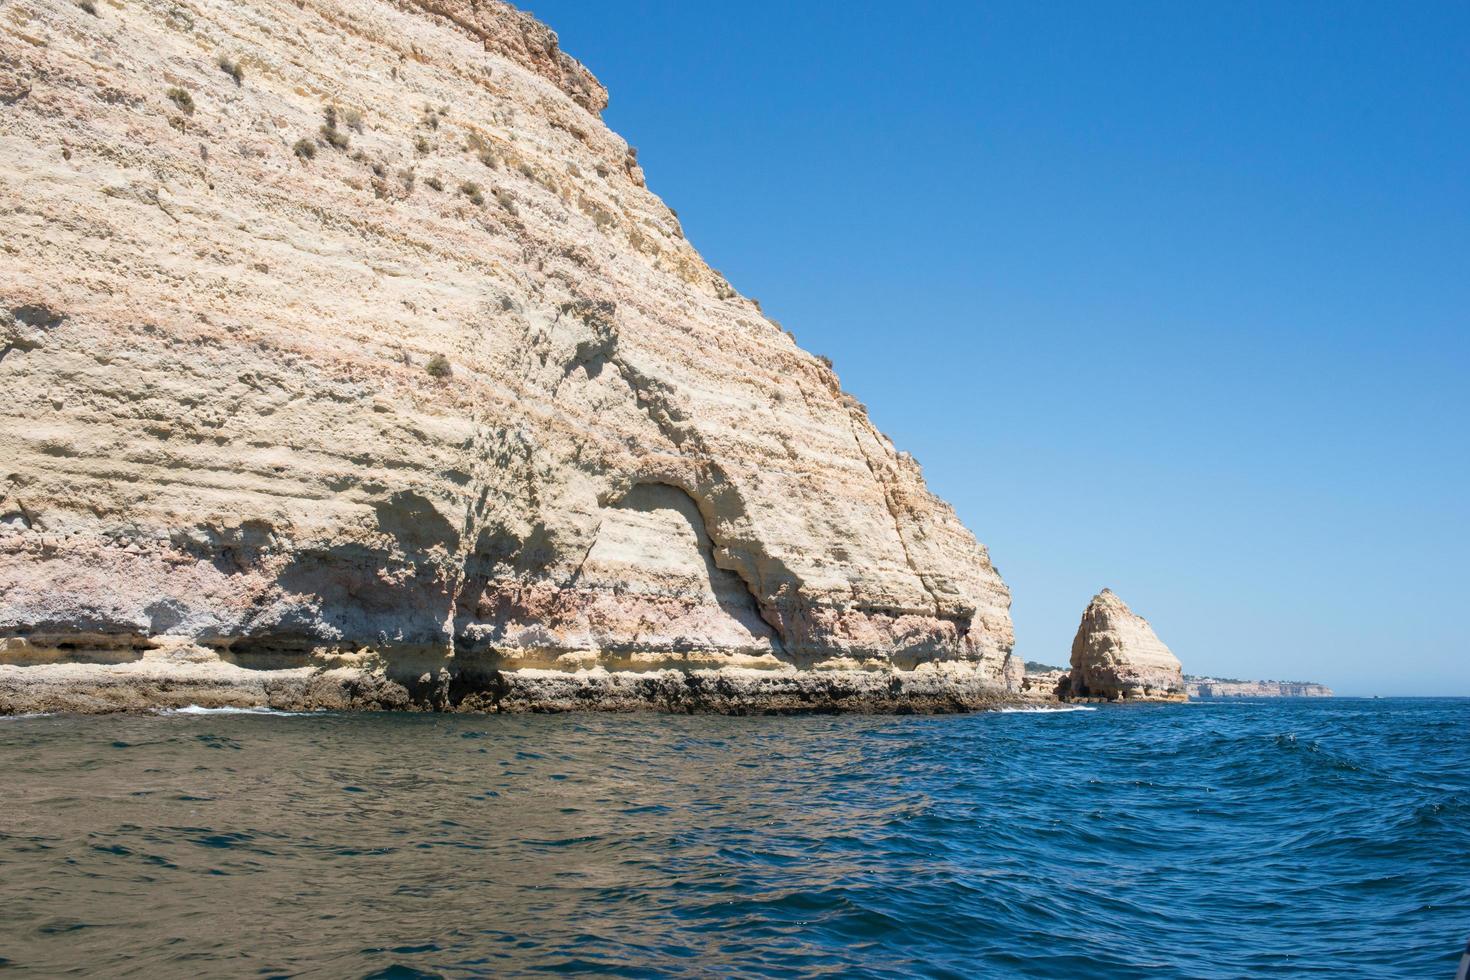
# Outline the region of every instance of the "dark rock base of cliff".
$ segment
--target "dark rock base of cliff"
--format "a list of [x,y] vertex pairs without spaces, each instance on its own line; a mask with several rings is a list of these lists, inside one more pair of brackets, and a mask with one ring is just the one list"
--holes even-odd
[[1022,703],[1019,697],[996,687],[992,679],[962,663],[905,671],[833,670],[779,671],[738,668],[633,672],[595,670],[571,672],[544,670],[427,671],[415,678],[360,668],[250,670],[226,663],[165,664],[146,660],[120,664],[51,664],[32,666],[0,666],[0,715],[58,712],[77,713],[137,712],[190,706],[256,708],[296,711],[381,710],[498,713],[593,711],[650,711],[744,715],[807,713],[866,713],[929,714],[966,712]]

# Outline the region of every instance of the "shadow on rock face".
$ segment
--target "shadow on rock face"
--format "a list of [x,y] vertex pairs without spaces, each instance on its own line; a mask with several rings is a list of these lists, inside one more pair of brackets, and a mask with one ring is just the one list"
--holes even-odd
[[414,491],[400,491],[391,495],[387,500],[374,505],[379,530],[392,536],[400,548],[407,552],[420,552],[438,545],[451,552],[459,546],[460,534],[426,497]]

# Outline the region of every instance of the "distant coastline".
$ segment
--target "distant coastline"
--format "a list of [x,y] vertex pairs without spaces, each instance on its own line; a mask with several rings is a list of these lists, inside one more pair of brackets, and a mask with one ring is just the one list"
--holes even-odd
[[1186,675],[1186,688],[1190,697],[1201,699],[1272,697],[1333,697],[1334,693],[1331,688],[1319,683],[1302,681],[1245,680]]
[[[1306,681],[1246,680],[1235,678],[1223,678],[1185,674],[1184,679],[1189,699],[1270,698],[1320,697],[1336,697],[1331,688],[1323,684]],[[1025,690],[1052,691],[1068,672],[1068,668],[1032,661],[1025,661],[1026,682],[1024,686]]]

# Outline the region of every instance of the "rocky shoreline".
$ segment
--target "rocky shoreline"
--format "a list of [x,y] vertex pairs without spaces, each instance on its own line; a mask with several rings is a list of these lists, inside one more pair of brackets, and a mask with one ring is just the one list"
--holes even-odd
[[285,711],[423,711],[469,713],[557,713],[569,711],[703,713],[742,715],[812,713],[949,714],[1037,703],[998,688],[982,669],[958,663],[936,663],[909,670],[768,670],[736,667],[634,671],[517,669],[440,669],[415,675],[362,667],[251,669],[221,661],[198,662],[176,657],[158,657],[118,664],[55,663],[24,666],[0,665],[0,714],[142,712],[193,706],[208,708],[266,708]]

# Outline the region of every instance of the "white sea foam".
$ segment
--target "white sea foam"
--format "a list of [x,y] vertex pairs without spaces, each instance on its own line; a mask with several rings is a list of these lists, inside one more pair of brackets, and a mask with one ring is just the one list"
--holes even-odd
[[40,712],[36,713],[26,713],[10,715],[0,715],[0,721],[15,721],[49,717],[53,716],[56,713],[50,712]]
[[1062,713],[1085,711],[1096,711],[1097,707],[1081,705],[1070,705],[1066,706],[1046,707],[1039,706],[1035,707],[1005,707],[998,709],[998,713],[1016,713],[1039,714]]
[[302,716],[314,713],[312,712],[294,712],[284,711],[262,706],[242,707],[206,707],[193,704],[179,708],[160,709],[157,714],[166,715],[220,715],[237,714],[283,716]]

